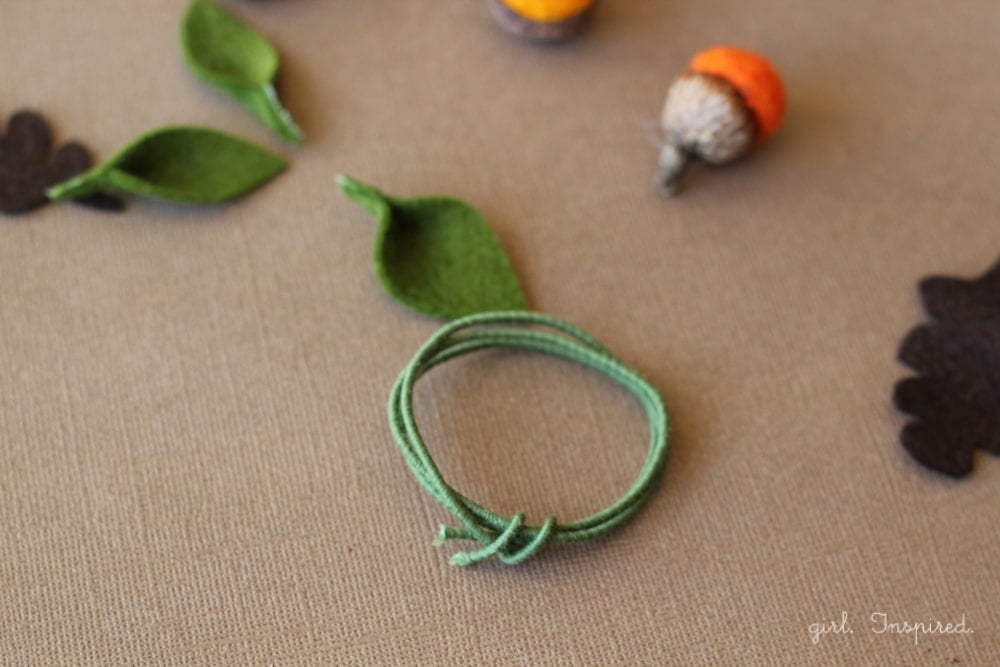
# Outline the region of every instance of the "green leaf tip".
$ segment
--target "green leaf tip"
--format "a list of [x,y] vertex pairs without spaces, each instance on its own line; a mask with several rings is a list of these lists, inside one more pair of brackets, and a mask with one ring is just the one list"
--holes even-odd
[[527,301],[518,279],[499,240],[484,218],[466,202],[447,197],[399,198],[386,195],[373,187],[346,176],[337,176],[337,183],[346,195],[371,213],[380,222],[373,253],[376,273],[386,292],[401,303],[421,313],[443,319],[452,319],[480,312],[528,309]]
[[335,181],[345,194],[352,196],[358,193],[376,191],[373,187],[360,182],[344,174],[340,174],[336,176]]
[[388,198],[381,192],[373,186],[363,183],[345,175],[337,175],[336,182],[347,197],[370,212],[377,219],[381,220],[384,214],[388,212],[390,205]]
[[288,164],[283,158],[243,140],[215,130],[196,127],[166,127],[141,136],[103,164],[77,177],[51,187],[47,193],[52,201],[75,199],[99,192],[126,192],[149,197],[189,203],[210,204],[226,202],[237,198],[262,185],[284,170]]
[[268,39],[248,26],[235,16],[211,0],[192,0],[181,23],[181,45],[187,65],[198,77],[234,98],[288,143],[302,143],[303,133],[279,100],[274,87],[280,64],[280,59],[276,49]]

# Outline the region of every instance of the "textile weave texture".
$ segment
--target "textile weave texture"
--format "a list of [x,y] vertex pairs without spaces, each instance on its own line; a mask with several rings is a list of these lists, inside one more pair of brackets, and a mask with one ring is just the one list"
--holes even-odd
[[[905,418],[891,406],[892,386],[906,371],[895,358],[900,336],[925,319],[914,287],[925,274],[977,276],[1000,252],[996,117],[999,5],[991,0],[892,3],[803,1],[601,2],[584,34],[555,49],[514,40],[493,25],[485,0],[232,2],[243,18],[282,47],[282,99],[309,139],[295,150],[187,72],[176,40],[185,0],[101,0],[82,11],[70,0],[4,1],[0,27],[0,117],[26,107],[46,110],[58,137],[80,136],[102,158],[151,128],[180,124],[216,127],[289,157],[290,169],[254,195],[225,207],[201,208],[136,199],[120,217],[57,204],[0,225],[0,665],[165,665],[579,665],[990,664],[1000,652],[999,461],[982,455],[971,476],[958,484],[913,464],[897,440]],[[451,517],[423,492],[401,460],[385,419],[387,396],[399,370],[439,325],[384,296],[370,266],[373,227],[335,187],[336,173],[358,174],[394,193],[450,192],[476,205],[502,240],[534,309],[579,324],[662,391],[673,418],[670,463],[662,486],[636,519],[607,538],[583,545],[553,545],[517,570],[489,563],[457,571],[430,544],[436,526]],[[456,360],[422,380],[415,397],[420,426],[449,483],[497,511],[571,520],[608,506],[634,478],[646,453],[646,421],[631,395],[570,362],[499,351]],[[682,197],[664,201],[652,185],[658,149],[647,141],[670,81],[694,53],[721,39],[769,56],[783,76],[790,96],[786,123],[750,160],[692,173]],[[869,616],[881,611],[900,621],[965,620],[975,634],[913,637],[872,633]],[[846,610],[854,633],[810,639],[811,623],[838,621]]]

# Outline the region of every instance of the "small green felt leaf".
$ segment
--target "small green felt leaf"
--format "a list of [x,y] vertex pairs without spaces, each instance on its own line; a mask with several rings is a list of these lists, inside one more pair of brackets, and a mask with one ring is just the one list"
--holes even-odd
[[474,208],[459,200],[444,197],[398,198],[388,196],[370,186],[341,175],[337,182],[347,196],[373,214],[380,221],[373,255],[377,274],[388,294],[417,311],[436,317],[450,319],[481,312],[505,310],[527,310],[527,302],[519,282],[497,237],[484,219]]
[[302,132],[279,101],[273,83],[279,68],[279,57],[274,47],[267,39],[211,0],[193,0],[188,8],[182,23],[181,34],[182,47],[186,62],[192,71],[203,80],[219,88],[236,99],[283,139],[292,143],[300,143],[303,138]]
[[154,131],[139,138],[105,163],[85,173],[56,185],[47,191],[51,200],[75,199],[96,193],[122,191],[155,198],[194,203],[219,203],[234,199],[265,183],[286,168],[287,162],[280,157],[235,137],[211,129],[192,127],[173,127]]

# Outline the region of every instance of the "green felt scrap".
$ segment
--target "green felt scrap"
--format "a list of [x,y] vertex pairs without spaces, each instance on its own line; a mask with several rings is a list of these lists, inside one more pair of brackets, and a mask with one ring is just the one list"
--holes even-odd
[[249,27],[227,11],[210,0],[192,0],[182,23],[181,34],[182,48],[187,64],[197,76],[232,96],[287,142],[300,143],[303,138],[302,132],[279,101],[273,83],[279,68],[279,57],[273,45],[263,36]]
[[154,131],[136,140],[105,163],[81,175],[54,186],[47,191],[51,200],[75,199],[97,193],[112,192],[126,192],[157,198],[185,202],[210,204],[232,200],[263,184],[285,169],[287,164],[283,158],[235,137],[210,129],[194,127],[172,127]]
[[386,291],[400,302],[422,313],[444,319],[451,319],[482,312],[505,310],[527,310],[527,302],[517,277],[499,240],[482,216],[467,203],[448,197],[402,198],[390,197],[370,186],[340,175],[338,183],[346,195],[373,214],[379,221],[374,253],[376,272]]

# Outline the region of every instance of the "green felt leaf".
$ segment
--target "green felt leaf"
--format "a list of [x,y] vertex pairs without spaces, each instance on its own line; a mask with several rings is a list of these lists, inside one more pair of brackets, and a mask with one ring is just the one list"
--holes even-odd
[[235,137],[211,129],[192,127],[174,127],[157,130],[140,137],[105,163],[85,173],[56,185],[47,191],[51,200],[75,199],[97,193],[122,191],[155,198],[194,203],[218,203],[235,199],[266,182],[285,169],[287,164],[283,158]]
[[279,57],[274,47],[267,39],[211,0],[193,0],[188,8],[182,23],[181,34],[182,49],[188,66],[198,76],[236,99],[283,139],[293,143],[300,143],[303,138],[302,132],[279,101],[273,83],[279,68]]
[[500,242],[483,217],[472,207],[461,201],[448,197],[398,198],[387,196],[373,187],[340,175],[337,182],[346,195],[373,214],[379,222],[374,254],[376,272],[386,291],[396,299],[415,310],[435,317],[450,319],[481,312],[505,310],[527,310],[527,302],[517,277]]

